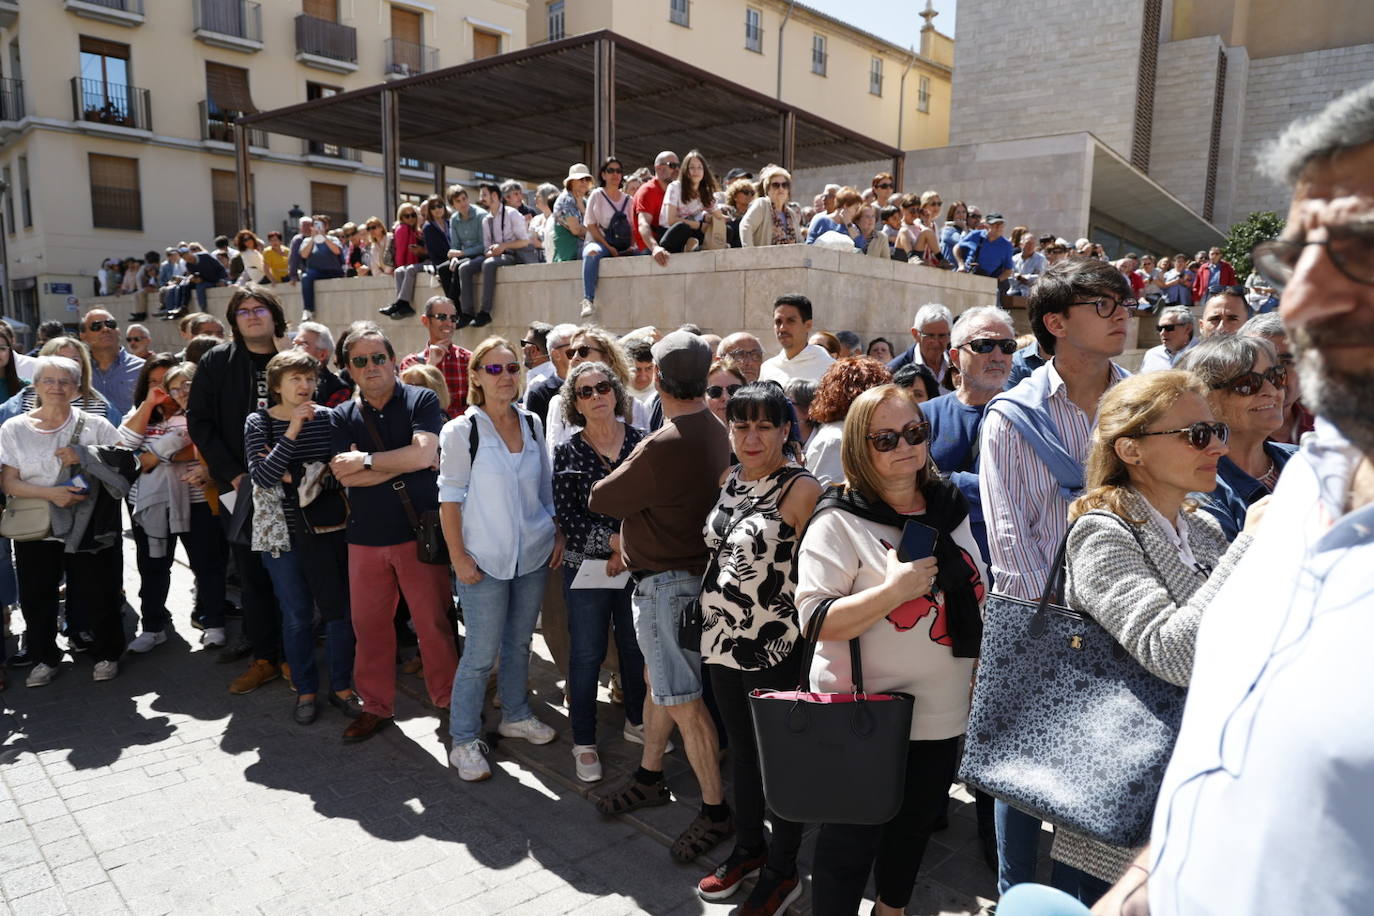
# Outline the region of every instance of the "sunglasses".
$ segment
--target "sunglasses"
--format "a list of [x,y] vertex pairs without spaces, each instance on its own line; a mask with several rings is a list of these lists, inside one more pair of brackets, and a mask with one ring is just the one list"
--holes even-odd
[[756,196],[756,191],[752,188],[744,188],[736,192],[737,196]]
[[878,189],[882,189],[889,190],[893,188],[893,184],[889,183],[881,183],[875,186]]
[[133,343],[140,342],[144,342],[148,340],[148,337],[132,336],[126,336],[126,342]]
[[569,355],[576,358],[585,359],[589,357],[591,353],[605,354],[604,350],[598,347],[584,344],[576,347],[569,347]]
[[1172,332],[1185,325],[1173,324],[1162,324],[1157,326],[1157,331],[1160,333],[1165,333]]
[[90,322],[87,326],[87,331],[97,332],[103,329],[108,328],[113,330],[118,328],[117,320],[111,319],[104,321],[98,320]]
[[444,322],[451,322],[455,321],[457,317],[457,313],[448,313],[434,312],[429,316],[433,321]]
[[995,349],[999,349],[1005,355],[1012,355],[1017,348],[1016,340],[1012,339],[977,339],[963,344],[961,348],[967,349],[976,354],[983,355],[990,353]]
[[585,385],[575,389],[575,393],[578,399],[586,400],[591,398],[596,395],[604,395],[609,393],[614,389],[610,382],[604,380],[592,385]]
[[419,214],[413,213],[406,213],[399,217],[403,220],[417,219]]
[[914,421],[906,425],[900,432],[890,430],[872,434],[868,434],[864,437],[873,443],[874,448],[879,452],[886,452],[894,450],[900,440],[905,440],[907,444],[913,446],[921,444],[927,440],[929,433],[929,424],[923,421]]
[[604,174],[623,174],[623,169],[619,168],[607,168],[602,170]]
[[791,186],[790,181],[771,181],[768,186],[771,189],[790,189]]
[[1198,421],[1185,428],[1157,431],[1141,432],[1130,438],[1180,434],[1185,435],[1189,445],[1196,450],[1202,451],[1208,448],[1214,436],[1222,443],[1226,443],[1229,439],[1229,426],[1222,422],[1212,422]]
[[743,386],[740,384],[732,384],[727,386],[712,385],[706,388],[706,394],[709,399],[717,399],[727,394],[732,397]]
[[1127,299],[1119,301],[1109,297],[1103,297],[1098,299],[1072,302],[1072,306],[1094,306],[1098,316],[1105,319],[1112,317],[1119,308],[1133,309],[1137,302],[1133,299]]
[[669,162],[664,164],[668,169],[676,170],[680,168],[680,162]]
[[1276,365],[1261,373],[1253,371],[1244,373],[1226,381],[1211,385],[1212,390],[1218,390],[1227,389],[1241,396],[1251,396],[1260,392],[1266,379],[1276,388],[1281,390],[1285,388],[1289,370],[1284,365]]
[[386,363],[390,357],[385,352],[380,352],[369,355],[354,356],[349,359],[351,366],[358,369],[362,369],[368,364],[369,358],[374,365],[380,366]]
[[498,376],[505,372],[513,376],[518,375],[520,367],[518,363],[513,362],[506,364],[489,364],[481,367],[490,375],[494,376]]

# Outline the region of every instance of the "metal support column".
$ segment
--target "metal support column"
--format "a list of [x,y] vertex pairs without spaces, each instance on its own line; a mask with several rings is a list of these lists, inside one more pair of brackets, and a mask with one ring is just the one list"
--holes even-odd
[[394,90],[385,89],[381,93],[381,122],[383,157],[383,190],[384,200],[382,210],[384,214],[394,213],[400,199],[399,180],[399,103]]
[[249,149],[249,130],[240,124],[234,122],[232,129],[235,150],[236,198],[239,227],[252,229],[256,224],[253,211],[251,187],[251,171]]
[[434,195],[444,199],[446,189],[445,174],[445,166],[441,163],[433,163]]
[[598,39],[595,48],[594,90],[593,108],[594,124],[592,151],[592,161],[587,164],[595,171],[606,157],[614,154],[616,129],[615,52],[615,44],[609,39]]
[[794,111],[786,111],[780,115],[780,137],[779,164],[790,173],[795,168],[796,118]]
[[906,158],[905,153],[893,156],[892,165],[892,173],[894,180],[894,189],[904,190],[904,167]]

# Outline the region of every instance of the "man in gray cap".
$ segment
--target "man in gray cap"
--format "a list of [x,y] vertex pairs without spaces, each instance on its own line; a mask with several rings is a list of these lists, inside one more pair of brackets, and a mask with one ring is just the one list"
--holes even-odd
[[671,848],[673,857],[688,863],[734,833],[733,821],[722,791],[716,730],[702,698],[700,654],[679,645],[678,626],[684,610],[696,597],[709,554],[702,535],[704,522],[719,494],[721,477],[730,462],[726,429],[706,407],[704,396],[712,352],[698,335],[675,330],[651,347],[665,423],[641,442],[629,458],[591,489],[590,510],[622,520],[620,535],[612,538],[611,549],[620,551],[635,583],[632,601],[637,638],[646,661],[651,697],[645,704],[642,740],[644,747],[640,769],[615,790],[597,799],[598,811],[618,815],[643,806],[666,804],[671,799],[663,777],[663,754],[674,724],[681,731],[690,763],[700,784],[703,809]]

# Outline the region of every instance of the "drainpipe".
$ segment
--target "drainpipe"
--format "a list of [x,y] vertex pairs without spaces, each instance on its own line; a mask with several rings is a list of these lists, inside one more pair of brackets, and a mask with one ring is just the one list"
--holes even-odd
[[897,139],[894,145],[900,149],[905,149],[902,142],[905,107],[905,81],[915,62],[916,54],[914,47],[909,48],[910,56],[901,78],[899,92],[899,116],[897,128]]
[[795,0],[788,0],[788,7],[778,30],[778,57],[776,98],[781,101],[782,93],[783,67],[783,42],[784,30],[789,20],[795,5]]

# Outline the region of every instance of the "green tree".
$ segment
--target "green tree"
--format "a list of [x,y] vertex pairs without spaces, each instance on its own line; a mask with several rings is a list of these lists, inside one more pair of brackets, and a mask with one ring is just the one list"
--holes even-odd
[[1243,221],[1232,224],[1223,247],[1223,258],[1235,267],[1239,281],[1243,283],[1252,271],[1251,252],[1255,245],[1261,242],[1277,238],[1282,232],[1285,226],[1285,220],[1274,211],[1261,211],[1253,213]]

